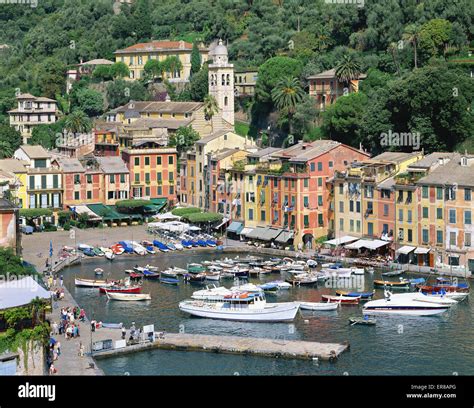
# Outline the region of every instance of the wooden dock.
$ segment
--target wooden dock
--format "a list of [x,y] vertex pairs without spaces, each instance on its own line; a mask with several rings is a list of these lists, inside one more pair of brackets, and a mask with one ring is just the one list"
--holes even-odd
[[264,338],[254,338],[234,336],[225,336],[179,333],[166,333],[163,338],[157,338],[154,343],[149,342],[127,346],[123,348],[94,353],[94,358],[112,357],[122,354],[157,348],[161,349],[181,351],[197,351],[258,356],[291,359],[302,359],[309,360],[316,359],[334,362],[343,352],[349,349],[349,343],[326,343],[292,340]]

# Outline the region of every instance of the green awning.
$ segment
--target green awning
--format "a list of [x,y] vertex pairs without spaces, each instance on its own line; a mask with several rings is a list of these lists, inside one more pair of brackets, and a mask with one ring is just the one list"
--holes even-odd
[[108,207],[114,211],[120,218],[117,219],[123,220],[127,219],[128,220],[132,219],[133,220],[139,219],[143,219],[143,216],[140,214],[130,214],[124,213],[117,211],[117,209],[115,205],[110,205],[106,207]]
[[274,241],[281,243],[286,243],[291,239],[294,237],[294,233],[291,231],[287,231],[283,230]]
[[250,239],[262,239],[261,237],[263,236],[264,232],[267,229],[264,227],[257,227],[251,231],[245,236]]
[[113,220],[120,220],[126,218],[123,214],[119,214],[116,210],[111,208],[111,206],[109,206],[102,204],[90,204],[86,206],[90,209],[90,210],[96,214],[104,220],[112,221]]
[[227,229],[227,232],[235,233],[236,234],[240,234],[240,233],[244,227],[243,223],[234,221],[234,222],[231,223]]
[[148,205],[144,207],[145,211],[148,212],[158,213],[159,212],[168,204],[168,199],[166,198],[152,198],[148,201],[150,201],[153,203],[150,205]]
[[266,228],[265,231],[263,231],[260,237],[261,240],[268,241],[274,240],[282,231],[282,229],[278,228],[273,228],[269,227],[271,228]]

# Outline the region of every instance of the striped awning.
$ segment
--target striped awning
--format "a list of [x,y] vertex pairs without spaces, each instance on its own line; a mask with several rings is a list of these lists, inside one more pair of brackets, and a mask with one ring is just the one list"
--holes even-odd
[[411,246],[402,246],[396,251],[397,253],[406,255],[410,253],[416,249],[415,247]]

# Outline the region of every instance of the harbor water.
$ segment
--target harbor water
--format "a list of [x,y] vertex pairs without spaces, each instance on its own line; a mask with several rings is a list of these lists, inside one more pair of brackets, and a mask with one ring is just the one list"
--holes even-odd
[[[186,284],[181,280],[178,286],[166,285],[154,280],[144,281],[142,293],[151,293],[152,300],[148,302],[127,302],[107,301],[106,296],[98,293],[98,289],[78,288],[74,287],[74,277],[94,278],[94,269],[100,266],[104,271],[103,279],[122,279],[127,276],[124,271],[136,265],[144,266],[148,263],[157,266],[162,270],[174,266],[186,268],[187,263],[232,257],[237,254],[193,251],[143,256],[119,256],[112,262],[99,258],[94,258],[63,271],[65,284],[80,306],[84,308],[89,317],[107,323],[123,323],[128,329],[133,321],[139,327],[153,323],[157,331],[272,338],[277,342],[291,339],[324,342],[350,342],[350,351],[342,354],[336,363],[269,358],[250,356],[162,350],[145,351],[104,359],[96,360],[107,375],[474,375],[474,363],[473,303],[467,299],[441,315],[432,317],[378,316],[376,326],[349,325],[348,318],[362,316],[362,306],[342,306],[337,311],[323,312],[300,311],[293,323],[256,323],[223,321],[192,317],[181,312],[178,307],[179,301],[190,298],[192,292],[205,287],[201,284]],[[296,287],[267,297],[268,302],[284,302],[296,300],[314,302],[320,301],[322,294],[333,294],[343,281],[316,286]],[[367,274],[352,282],[356,290],[373,290],[372,280],[380,278],[380,271],[373,275]],[[278,272],[248,280],[256,284],[283,278]],[[229,287],[234,285],[233,279],[222,279],[219,284]],[[374,299],[383,297],[383,290],[377,289]],[[387,280],[398,280],[397,276]]]

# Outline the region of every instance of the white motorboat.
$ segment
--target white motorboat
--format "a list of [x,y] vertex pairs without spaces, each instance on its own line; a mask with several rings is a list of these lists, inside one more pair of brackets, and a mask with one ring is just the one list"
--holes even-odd
[[184,249],[183,245],[179,243],[174,243],[175,248],[180,251]]
[[324,311],[335,310],[339,307],[340,303],[322,302],[300,302],[300,309],[307,310],[320,311]]
[[220,272],[216,271],[218,272],[206,272],[204,273],[205,277],[205,280],[212,281],[219,281],[220,279]]
[[317,261],[310,259],[309,258],[306,262],[306,263],[309,268],[313,268],[317,267],[318,264]]
[[105,287],[109,287],[114,285],[114,282],[109,282],[105,280],[83,279],[85,278],[75,278],[75,286],[82,287],[90,287],[94,288]]
[[412,296],[405,296],[413,294],[393,294],[385,290],[385,296],[383,299],[373,300],[364,304],[363,311],[363,315],[390,314],[417,316],[425,316],[441,314],[442,313],[449,309],[450,305],[422,301]]
[[397,296],[400,298],[404,297],[408,299],[411,299],[423,302],[434,303],[445,305],[451,307],[459,302],[449,297],[439,296],[434,296],[420,292],[415,292],[413,293],[408,293],[398,294]]
[[197,300],[215,300],[223,298],[223,296],[232,294],[232,291],[224,287],[220,287],[213,285],[212,286],[208,286],[204,289],[193,292],[191,298]]
[[262,289],[258,286],[254,284],[250,283],[246,283],[246,284],[232,286],[230,289],[233,292],[239,291],[241,292],[260,293],[262,292]]
[[224,298],[213,301],[207,301],[189,300],[180,302],[179,305],[180,310],[195,316],[216,319],[239,321],[266,322],[289,321],[293,321],[299,309],[299,302],[275,303],[267,303],[263,294],[259,293],[239,292],[224,296]]
[[118,292],[111,293],[113,292],[106,291],[107,298],[111,300],[128,301],[142,301],[151,300],[151,296],[150,294],[130,293],[116,293]]
[[104,252],[105,256],[105,258],[111,261],[116,258],[115,257],[116,255],[111,251],[106,251],[108,252]]

